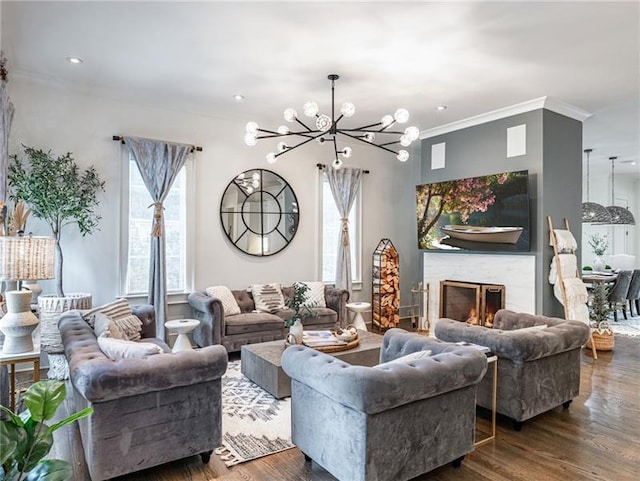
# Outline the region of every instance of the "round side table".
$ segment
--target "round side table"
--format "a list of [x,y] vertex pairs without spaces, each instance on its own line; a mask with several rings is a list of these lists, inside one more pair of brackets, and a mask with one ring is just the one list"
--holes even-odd
[[179,352],[193,349],[187,334],[191,332],[200,324],[200,320],[190,319],[180,319],[166,322],[165,326],[170,332],[174,332],[178,334],[178,336],[172,348],[172,352]]
[[366,324],[362,315],[362,313],[370,309],[371,304],[366,302],[355,302],[346,304],[347,309],[354,313],[352,323],[357,329],[367,331]]

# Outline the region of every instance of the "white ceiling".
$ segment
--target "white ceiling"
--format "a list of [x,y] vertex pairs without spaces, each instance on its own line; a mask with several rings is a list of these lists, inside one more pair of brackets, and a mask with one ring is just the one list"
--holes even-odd
[[[315,99],[326,112],[330,107],[330,85],[326,74],[338,73],[341,77],[336,86],[336,102],[353,101],[358,109],[356,117],[364,123],[378,121],[381,115],[404,105],[412,114],[410,122],[423,130],[546,95],[593,113],[584,126],[584,147],[593,147],[592,168],[608,164],[607,156],[617,155],[621,161],[638,160],[638,166],[620,162],[616,170],[640,172],[640,5],[636,2],[509,2],[430,3],[422,2],[205,2],[10,2],[1,2],[2,46],[9,60],[10,73],[36,76],[60,83],[71,83],[81,90],[209,115],[255,120],[270,128],[282,124],[282,110],[290,106],[300,110],[304,100]],[[69,56],[81,57],[84,63],[75,67],[64,60]],[[232,94],[246,95],[245,102],[233,101]],[[449,108],[441,113],[434,108],[443,103]]]

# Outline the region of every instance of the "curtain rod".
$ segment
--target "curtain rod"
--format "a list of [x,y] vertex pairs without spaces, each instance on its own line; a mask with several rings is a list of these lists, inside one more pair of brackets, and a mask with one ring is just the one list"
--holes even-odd
[[[118,141],[124,144],[124,138],[121,136],[113,135],[112,140],[114,141]],[[191,152],[198,151],[198,152],[202,152],[203,150],[203,148],[199,146],[193,146],[192,144],[191,148]]]
[[[325,166],[324,164],[318,163],[317,162],[316,167],[320,170],[324,170]],[[363,170],[362,173],[364,174],[368,174],[371,172],[368,170]]]

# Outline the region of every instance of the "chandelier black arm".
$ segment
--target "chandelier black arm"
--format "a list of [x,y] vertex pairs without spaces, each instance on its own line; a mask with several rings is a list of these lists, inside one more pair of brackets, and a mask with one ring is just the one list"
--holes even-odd
[[374,144],[376,145],[380,147],[380,146],[384,146],[396,144],[400,142],[399,140],[395,140],[397,141],[388,142],[380,144]]
[[325,132],[320,132],[320,133],[314,136],[308,136],[309,138],[292,147],[287,148],[287,150],[285,150],[276,154],[275,155],[276,158],[285,153],[287,153],[321,136],[325,134]]
[[[312,136],[307,133],[301,132],[289,132],[288,134],[272,133],[274,134],[257,136],[256,139],[258,140],[270,138],[285,137],[295,135],[310,138],[308,137],[314,138],[316,137],[310,137]],[[321,131],[313,131],[310,133],[316,133]]]
[[356,136],[350,134],[343,131],[340,131],[341,134],[349,137],[359,141],[368,145],[371,145],[379,148],[392,153],[398,155],[398,152],[395,151],[381,145],[375,144],[362,139]]
[[313,132],[306,124],[296,117],[295,116],[295,121],[297,122],[304,127],[307,131],[312,132]]
[[338,150],[337,145],[336,136],[333,136],[333,144],[335,153],[335,157],[337,160],[338,156]]
[[378,130],[359,128],[361,129],[338,129],[339,131],[352,132],[361,132],[365,133],[370,132],[374,133],[391,134],[404,135],[404,131],[394,131]]
[[356,131],[361,130],[365,130],[369,129],[373,127],[377,127],[382,125],[382,123],[380,122],[376,122],[378,123],[371,124],[356,128],[352,129],[344,129],[347,130]]

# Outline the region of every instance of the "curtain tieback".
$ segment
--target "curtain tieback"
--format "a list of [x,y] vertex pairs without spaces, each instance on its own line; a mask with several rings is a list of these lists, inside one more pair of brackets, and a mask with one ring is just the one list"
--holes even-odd
[[153,237],[162,237],[163,233],[162,232],[162,224],[163,212],[164,208],[162,202],[157,201],[147,207],[154,207],[153,221],[151,235]]
[[348,246],[349,244],[349,230],[348,225],[349,221],[348,218],[341,218],[342,228],[341,227],[342,235],[342,245],[344,246]]

